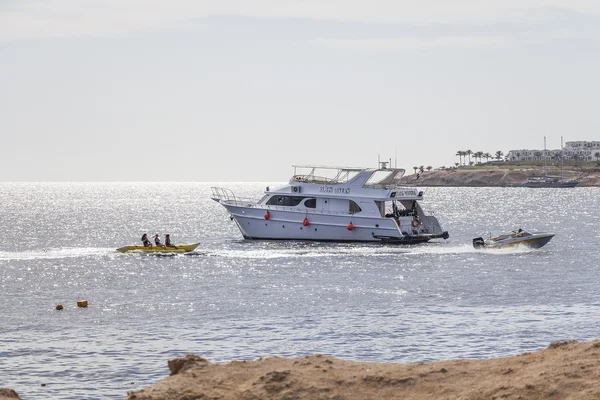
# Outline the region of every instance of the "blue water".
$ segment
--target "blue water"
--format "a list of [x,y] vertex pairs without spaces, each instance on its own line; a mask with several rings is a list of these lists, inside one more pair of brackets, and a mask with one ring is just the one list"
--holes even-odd
[[[1,183],[0,190],[0,387],[11,387],[26,399],[89,399],[124,398],[127,392],[154,383],[168,375],[167,360],[193,353],[216,362],[272,356],[298,357],[318,352],[350,360],[400,363],[461,358],[485,358],[513,355],[544,348],[553,340],[590,340],[600,337],[600,188],[549,189],[505,188],[425,188],[424,210],[434,213],[451,235],[448,241],[408,247],[373,245],[245,241],[223,208],[210,199],[210,183],[95,183],[83,184]],[[520,228],[556,232],[556,237],[541,250],[474,251],[471,238]],[[117,253],[114,248],[138,242],[142,233],[170,233],[176,243],[201,242],[199,254],[164,257]],[[259,197],[266,183],[217,184],[230,187],[241,197]],[[88,299],[88,309],[76,308],[76,300]],[[55,311],[56,304],[64,304],[64,311]]]

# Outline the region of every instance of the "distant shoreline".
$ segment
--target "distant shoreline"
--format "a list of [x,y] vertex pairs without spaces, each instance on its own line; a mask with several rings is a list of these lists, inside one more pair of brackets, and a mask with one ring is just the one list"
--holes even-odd
[[[525,166],[521,167],[517,166],[505,167],[492,167],[449,168],[406,175],[402,180],[402,184],[413,186],[442,187],[520,187],[532,177],[540,177],[544,175],[544,169],[540,167]],[[586,170],[566,169],[562,171],[558,168],[547,168],[547,176],[562,176],[565,181],[575,180],[580,181],[578,187],[600,187],[600,169]]]

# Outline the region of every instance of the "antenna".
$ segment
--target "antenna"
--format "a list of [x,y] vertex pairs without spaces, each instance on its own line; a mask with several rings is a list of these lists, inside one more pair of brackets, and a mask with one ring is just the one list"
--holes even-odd
[[544,136],[544,154],[543,152],[544,156],[544,178],[546,175],[546,136]]
[[563,176],[564,157],[563,154],[563,136],[561,136],[561,154],[560,152],[561,160],[561,182],[563,178]]

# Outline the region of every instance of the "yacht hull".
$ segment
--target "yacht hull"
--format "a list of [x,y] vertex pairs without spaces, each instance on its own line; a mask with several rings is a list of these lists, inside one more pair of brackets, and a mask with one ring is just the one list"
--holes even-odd
[[246,208],[224,205],[237,225],[245,239],[254,240],[299,240],[337,242],[370,242],[404,244],[413,244],[426,242],[435,238],[448,238],[448,233],[429,231],[422,233],[413,232],[408,221],[403,230],[399,229],[397,223],[391,218],[375,218],[346,215],[325,214],[269,210],[269,217],[265,219],[266,210],[255,208]]

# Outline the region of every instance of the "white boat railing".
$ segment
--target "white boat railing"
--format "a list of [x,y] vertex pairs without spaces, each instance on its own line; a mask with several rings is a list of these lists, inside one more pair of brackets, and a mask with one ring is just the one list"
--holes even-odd
[[233,191],[229,189],[225,188],[217,187],[211,187],[212,194],[211,198],[219,201],[237,205],[251,206],[257,203],[257,199],[247,198],[243,198],[237,197]]
[[313,215],[317,214],[330,215],[345,215],[350,216],[354,215],[346,212],[338,211],[320,210],[305,208],[307,209],[301,209],[293,207],[286,206],[266,205],[261,205],[261,207],[267,210],[278,211],[286,211],[295,212],[303,214],[309,214]]
[[309,175],[293,175],[292,180],[299,182],[307,183],[322,184],[331,184],[346,183],[338,181],[334,178],[321,177],[317,176]]
[[[345,211],[340,211],[320,210],[308,208],[300,208],[289,206],[258,204],[258,199],[246,198],[238,198],[233,191],[229,189],[220,187],[211,187],[212,194],[211,198],[217,200],[222,203],[239,207],[252,208],[257,208],[274,211],[285,211],[311,215],[343,215],[351,218],[356,214],[351,214]],[[422,221],[425,225],[425,229],[435,231],[431,225],[433,223],[427,220],[428,216],[434,216],[434,212],[428,215],[425,215]],[[362,215],[359,213],[355,216],[359,218],[365,217],[368,218],[373,217],[373,215]]]
[[275,211],[283,211],[314,215],[316,214],[329,215],[346,215],[351,217],[353,215],[346,212],[340,211],[318,210],[306,208],[307,209],[302,209],[294,207],[286,206],[269,205],[263,204],[258,204],[249,199],[240,199],[236,200],[230,199],[232,200],[221,200],[221,202],[226,204],[240,207],[251,208],[259,208],[264,210]]
[[211,187],[212,196],[210,197],[213,199],[221,201],[236,201],[236,197],[234,193],[230,189],[218,187]]

